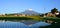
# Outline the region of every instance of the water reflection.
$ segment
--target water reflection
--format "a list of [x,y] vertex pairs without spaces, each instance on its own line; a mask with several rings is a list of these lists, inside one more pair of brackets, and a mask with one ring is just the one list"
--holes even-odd
[[28,26],[20,22],[0,22],[0,28],[28,28]]
[[42,26],[44,26],[51,25],[45,22],[39,22],[34,24],[29,28],[38,28]]
[[[34,24],[28,25],[25,24],[21,22],[17,22],[7,21],[5,22],[0,22],[0,28],[37,28],[41,26],[43,26],[50,25],[50,24],[43,22],[39,22]],[[26,23],[26,22],[25,21],[25,23]]]

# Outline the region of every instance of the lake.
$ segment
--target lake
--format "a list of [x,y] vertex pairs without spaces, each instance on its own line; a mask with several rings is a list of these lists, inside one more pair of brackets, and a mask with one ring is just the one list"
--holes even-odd
[[22,21],[18,22],[10,21],[0,21],[0,28],[38,28],[42,26],[44,26],[51,25],[45,22],[40,21],[40,22],[35,21],[37,22],[32,21],[28,20],[30,21]]

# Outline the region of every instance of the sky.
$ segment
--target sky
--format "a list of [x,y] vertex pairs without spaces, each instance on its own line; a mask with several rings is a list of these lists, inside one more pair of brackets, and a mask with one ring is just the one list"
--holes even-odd
[[[31,8],[32,9],[37,12],[42,13],[46,13],[51,11],[51,9],[56,8],[60,11],[60,0],[0,0],[0,14],[7,13],[20,13],[26,10]],[[45,10],[44,11],[44,9],[45,9]]]

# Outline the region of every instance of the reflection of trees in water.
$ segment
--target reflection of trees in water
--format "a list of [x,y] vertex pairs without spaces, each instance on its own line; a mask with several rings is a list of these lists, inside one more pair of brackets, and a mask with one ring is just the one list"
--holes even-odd
[[60,28],[60,23],[56,23],[54,24],[42,27],[39,28]]
[[60,18],[51,18],[49,19],[44,20],[48,23],[51,23],[51,25],[42,27],[39,28],[60,28]]

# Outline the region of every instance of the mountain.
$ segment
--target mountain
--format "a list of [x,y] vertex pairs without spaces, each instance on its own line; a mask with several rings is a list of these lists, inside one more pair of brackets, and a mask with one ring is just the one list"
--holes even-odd
[[25,12],[21,12],[21,14],[33,15],[39,15],[39,13],[34,11],[31,9],[27,10],[23,11]]

